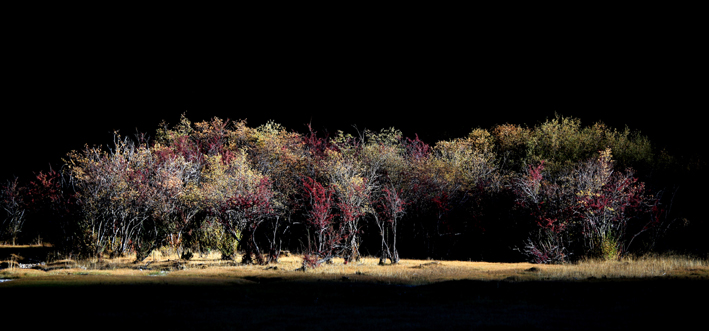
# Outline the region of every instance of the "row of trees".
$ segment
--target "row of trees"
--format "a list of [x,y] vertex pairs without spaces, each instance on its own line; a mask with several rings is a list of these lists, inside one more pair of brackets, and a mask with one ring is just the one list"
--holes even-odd
[[401,249],[408,256],[509,259],[514,248],[529,259],[543,264],[585,256],[615,257],[630,252],[632,244],[645,249],[665,219],[660,196],[649,195],[644,185],[629,167],[643,170],[655,167],[650,141],[637,133],[612,129],[600,123],[583,128],[578,119],[558,117],[532,128],[507,124],[489,130],[475,129],[467,137],[439,142],[432,146],[416,138],[406,138],[397,130],[361,131],[355,136],[339,132],[332,137],[320,136],[312,130],[303,135],[271,122],[253,129],[244,121],[214,120],[192,124],[185,116],[173,128],[163,122],[152,141],[142,134],[130,139],[116,134],[111,148],[89,147],[69,153],[61,172],[40,173],[24,188],[15,180],[2,187],[2,201],[6,216],[3,235],[14,240],[22,230],[26,212],[33,216],[27,227],[31,233],[39,233],[69,254],[118,256],[134,251],[140,261],[155,249],[166,246],[182,250],[185,258],[198,251],[220,250],[224,258],[234,258],[238,247],[244,263],[268,263],[277,260],[283,248],[304,253],[304,264],[313,267],[339,256],[348,262],[359,259],[363,252],[379,254],[381,263],[398,263]]

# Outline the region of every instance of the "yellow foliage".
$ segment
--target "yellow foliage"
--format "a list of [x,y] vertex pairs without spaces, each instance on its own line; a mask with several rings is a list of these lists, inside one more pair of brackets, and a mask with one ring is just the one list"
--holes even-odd
[[495,154],[491,149],[492,141],[487,131],[479,130],[470,135],[474,138],[458,139],[438,142],[434,147],[437,157],[430,161],[433,170],[439,177],[444,179],[448,184],[456,187],[469,188],[477,185],[479,180],[487,178],[492,174],[495,168]]
[[494,138],[488,131],[484,129],[476,128],[469,134],[468,139],[473,148],[479,151],[487,152],[485,151],[491,151],[494,146]]
[[523,128],[517,125],[507,124],[502,125],[498,125],[493,129],[492,134],[500,148],[504,150],[512,149],[518,146],[522,146],[526,145],[530,135],[530,130],[526,128]]

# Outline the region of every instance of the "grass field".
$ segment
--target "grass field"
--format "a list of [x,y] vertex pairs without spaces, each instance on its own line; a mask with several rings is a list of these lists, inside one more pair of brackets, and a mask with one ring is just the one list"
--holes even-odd
[[1,314],[3,320],[21,319],[56,327],[66,324],[79,329],[140,327],[230,329],[384,330],[439,329],[497,329],[514,328],[537,329],[622,329],[667,326],[675,328],[704,320],[709,280],[709,266],[706,260],[677,256],[657,256],[625,259],[620,261],[593,261],[564,265],[417,260],[404,260],[396,265],[378,265],[378,258],[364,258],[358,262],[346,264],[337,259],[318,268],[301,271],[302,259],[298,255],[282,256],[280,263],[267,266],[241,265],[237,262],[221,261],[217,255],[197,256],[189,261],[178,260],[176,255],[157,252],[141,263],[133,263],[134,257],[109,260],[60,260],[42,264],[34,254],[43,254],[45,250],[35,247],[0,247],[0,257],[5,268],[0,270],[0,278],[12,280],[0,283],[0,296],[7,306]]

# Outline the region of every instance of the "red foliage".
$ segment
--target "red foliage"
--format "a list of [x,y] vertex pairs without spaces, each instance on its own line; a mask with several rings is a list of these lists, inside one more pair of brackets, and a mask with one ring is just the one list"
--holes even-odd
[[[203,164],[205,160],[203,155],[200,150],[197,144],[188,136],[180,136],[173,140],[171,146],[170,146],[173,152],[172,155],[178,155],[183,156],[186,161],[190,162],[194,162],[198,164]],[[171,156],[169,153],[165,156]]]
[[31,210],[38,211],[48,207],[51,212],[61,214],[69,214],[72,201],[69,197],[63,195],[61,174],[51,169],[46,173],[41,171],[35,175],[35,180],[30,181],[28,188],[28,205]]
[[528,172],[529,180],[532,182],[537,183],[541,182],[542,178],[542,172],[544,168],[544,164],[545,162],[543,159],[539,164],[538,166],[534,167],[531,165],[528,166],[529,170]]
[[309,177],[305,177],[303,180],[303,187],[309,199],[310,210],[308,213],[308,223],[318,229],[324,229],[330,226],[335,215],[332,213],[333,197],[333,190],[324,186],[315,180]]
[[447,193],[445,192],[441,192],[441,193],[433,197],[432,200],[434,204],[439,212],[439,214],[443,214],[450,210],[449,203],[449,197]]
[[405,145],[407,154],[411,160],[416,161],[422,160],[428,157],[430,153],[430,146],[419,139],[418,135],[416,134],[414,139],[406,138],[406,142]]
[[318,158],[324,158],[326,150],[337,150],[336,146],[332,145],[329,140],[327,136],[323,137],[318,137],[316,132],[314,132],[310,124],[308,124],[309,133],[303,136],[302,141],[305,145],[305,149],[309,151],[312,155]]
[[403,193],[401,189],[397,192],[394,188],[390,188],[386,186],[382,190],[382,196],[379,200],[378,206],[380,206],[381,213],[385,221],[390,223],[394,223],[404,212],[406,203],[401,197]]
[[221,209],[221,215],[226,217],[221,217],[222,223],[235,234],[239,230],[241,233],[240,243],[244,249],[243,263],[252,263],[252,255],[255,255],[257,262],[260,264],[264,263],[261,251],[255,239],[255,233],[261,223],[274,212],[273,205],[273,194],[270,181],[266,176],[260,180],[258,185],[254,191],[240,193],[227,199]]
[[[336,215],[332,211],[334,202],[333,197],[334,193],[332,189],[324,186],[312,178],[306,176],[303,180],[303,188],[309,209],[306,216],[307,224],[313,229],[315,233],[308,243],[307,253],[315,262],[308,264],[315,266],[333,257],[337,248],[344,239],[336,228],[333,219]],[[316,255],[320,260],[315,259]]]
[[[517,204],[528,211],[547,238],[538,241],[539,247],[528,246],[527,252],[535,256],[534,249],[544,252],[542,244],[546,240],[555,244],[547,245],[549,249],[554,248],[557,252],[565,247],[566,241],[583,239],[584,255],[598,250],[601,243],[608,244],[610,239],[620,253],[625,253],[632,240],[626,238],[628,223],[640,216],[651,211],[644,185],[637,180],[630,169],[624,172],[613,172],[608,150],[601,153],[601,157],[581,163],[568,174],[552,180],[543,179],[543,163],[536,166],[529,166],[526,174],[522,175],[516,184]],[[642,232],[657,223],[660,219],[653,216],[653,220],[643,227]]]
[[228,198],[223,209],[225,210],[238,210],[243,212],[243,218],[249,220],[263,218],[273,212],[273,203],[272,205],[273,193],[270,181],[267,177],[263,177],[260,181],[254,192],[245,192],[232,197]]

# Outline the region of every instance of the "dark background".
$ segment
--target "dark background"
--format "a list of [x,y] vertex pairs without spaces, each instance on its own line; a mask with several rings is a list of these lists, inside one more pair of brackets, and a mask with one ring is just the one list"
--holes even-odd
[[3,65],[2,178],[28,178],[32,172],[60,167],[63,155],[86,144],[110,145],[114,129],[130,136],[138,130],[153,135],[162,119],[174,125],[183,112],[194,122],[213,118],[246,119],[253,128],[271,119],[301,133],[310,122],[318,132],[354,131],[353,126],[375,130],[393,126],[412,138],[416,133],[426,142],[465,136],[472,128],[507,123],[534,125],[557,114],[578,117],[588,126],[599,120],[620,129],[627,125],[648,135],[656,146],[665,147],[679,156],[705,153],[702,122],[707,105],[701,85],[706,76],[705,53],[699,41],[698,22],[681,13],[663,14],[633,11],[581,13],[573,10],[562,15],[534,16],[521,12],[500,12],[496,14],[454,15],[455,11],[425,15],[393,15],[301,17],[264,15],[247,21],[244,16],[195,22],[188,17],[163,15],[164,21],[141,15],[68,17],[32,12],[15,13],[4,49],[9,59]]

